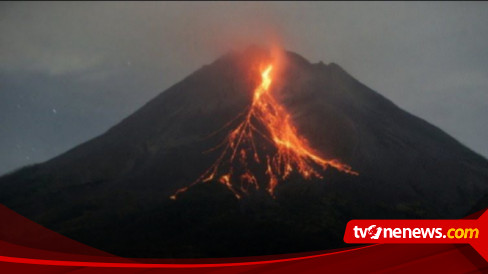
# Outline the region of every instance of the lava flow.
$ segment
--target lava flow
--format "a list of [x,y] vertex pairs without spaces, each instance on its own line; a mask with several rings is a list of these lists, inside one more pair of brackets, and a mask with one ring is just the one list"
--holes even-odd
[[[243,113],[243,120],[233,131],[232,129],[222,145],[226,147],[211,167],[189,186],[179,189],[170,198],[175,200],[178,195],[197,183],[203,183],[215,180],[226,186],[239,199],[249,191],[249,187],[254,187],[255,191],[259,189],[258,178],[250,166],[260,166],[268,182],[266,188],[270,195],[274,197],[274,191],[279,182],[287,178],[294,170],[305,179],[316,178],[323,178],[321,172],[330,166],[340,171],[354,175],[359,175],[351,167],[335,159],[325,159],[318,155],[309,145],[307,140],[303,137],[298,135],[296,127],[292,123],[290,115],[285,108],[277,100],[270,91],[272,80],[271,73],[274,65],[270,64],[261,72],[261,83],[254,91],[253,100],[247,112]],[[273,146],[273,150],[258,150],[256,139],[265,140]]]

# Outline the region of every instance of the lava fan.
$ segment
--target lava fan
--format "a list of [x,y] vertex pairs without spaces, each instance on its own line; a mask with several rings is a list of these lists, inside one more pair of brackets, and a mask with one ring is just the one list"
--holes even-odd
[[[234,120],[242,120],[235,128],[231,130],[222,144],[212,149],[218,149],[223,147],[223,151],[210,168],[206,171],[193,183],[176,191],[170,198],[175,199],[182,193],[195,184],[216,181],[226,186],[239,199],[246,194],[252,189],[257,190],[261,187],[258,181],[262,178],[267,179],[266,190],[273,197],[274,191],[279,182],[285,180],[294,172],[300,174],[304,179],[323,178],[321,172],[330,166],[342,172],[354,175],[359,175],[348,165],[343,163],[336,159],[325,159],[311,148],[306,138],[299,135],[286,108],[277,100],[271,91],[273,64],[268,64],[261,72],[261,81],[254,91],[252,102],[249,107]],[[266,147],[257,145],[267,143]]]

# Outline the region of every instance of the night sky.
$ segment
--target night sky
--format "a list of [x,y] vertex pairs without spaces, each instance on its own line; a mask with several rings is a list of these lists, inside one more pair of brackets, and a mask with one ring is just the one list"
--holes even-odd
[[488,157],[488,3],[479,2],[391,3],[249,3],[137,3],[123,2],[93,3],[17,3],[1,2],[0,7],[0,174],[31,164],[44,161],[102,133],[174,83],[232,49],[241,49],[251,44],[266,45],[276,44],[300,54],[312,62],[337,63],[359,80],[410,112],[441,128],[478,153]]

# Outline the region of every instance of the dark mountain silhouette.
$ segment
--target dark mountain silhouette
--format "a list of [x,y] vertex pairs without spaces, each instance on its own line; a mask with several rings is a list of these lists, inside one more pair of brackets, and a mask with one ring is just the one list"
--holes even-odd
[[187,186],[201,175],[218,157],[219,149],[204,153],[224,140],[229,130],[221,128],[250,105],[255,87],[259,84],[258,64],[271,58],[268,50],[252,47],[242,52],[232,52],[203,67],[159,95],[133,114],[103,134],[45,163],[27,167],[0,178],[0,202],[21,214],[55,231],[113,254],[134,257],[218,257],[272,254],[319,250],[343,246],[343,234],[347,220],[364,218],[459,218],[488,205],[488,161],[470,150],[436,127],[404,111],[388,100],[355,79],[336,64],[311,63],[295,53],[284,53],[285,64],[273,84],[280,100],[290,113],[299,133],[308,139],[310,146],[327,158],[339,159],[359,172],[359,176],[352,176],[330,168],[324,171],[323,178],[307,180],[294,174],[277,186],[274,199],[263,190],[252,193],[239,200],[223,185],[215,181],[193,186],[174,200],[168,199],[177,189]]

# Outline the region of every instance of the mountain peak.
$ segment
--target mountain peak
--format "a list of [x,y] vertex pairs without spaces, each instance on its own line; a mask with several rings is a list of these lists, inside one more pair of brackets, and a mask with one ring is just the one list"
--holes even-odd
[[[55,158],[33,167],[27,167],[0,179],[0,202],[47,227],[86,243],[118,255],[130,256],[213,257],[287,253],[339,247],[345,243],[337,237],[350,218],[380,219],[391,218],[461,218],[474,207],[486,206],[488,162],[434,126],[404,111],[351,76],[337,64],[312,63],[296,53],[284,51],[275,69],[265,72],[275,57],[270,49],[252,46],[242,51],[229,53],[178,82],[102,135],[90,140]],[[176,200],[169,199],[174,193],[200,179],[203,173],[214,178],[194,185],[180,194]],[[142,245],[146,247],[144,255],[136,247]],[[257,191],[250,191],[256,185],[260,186]],[[279,184],[271,179],[279,177]],[[248,176],[243,184],[241,177]]]

